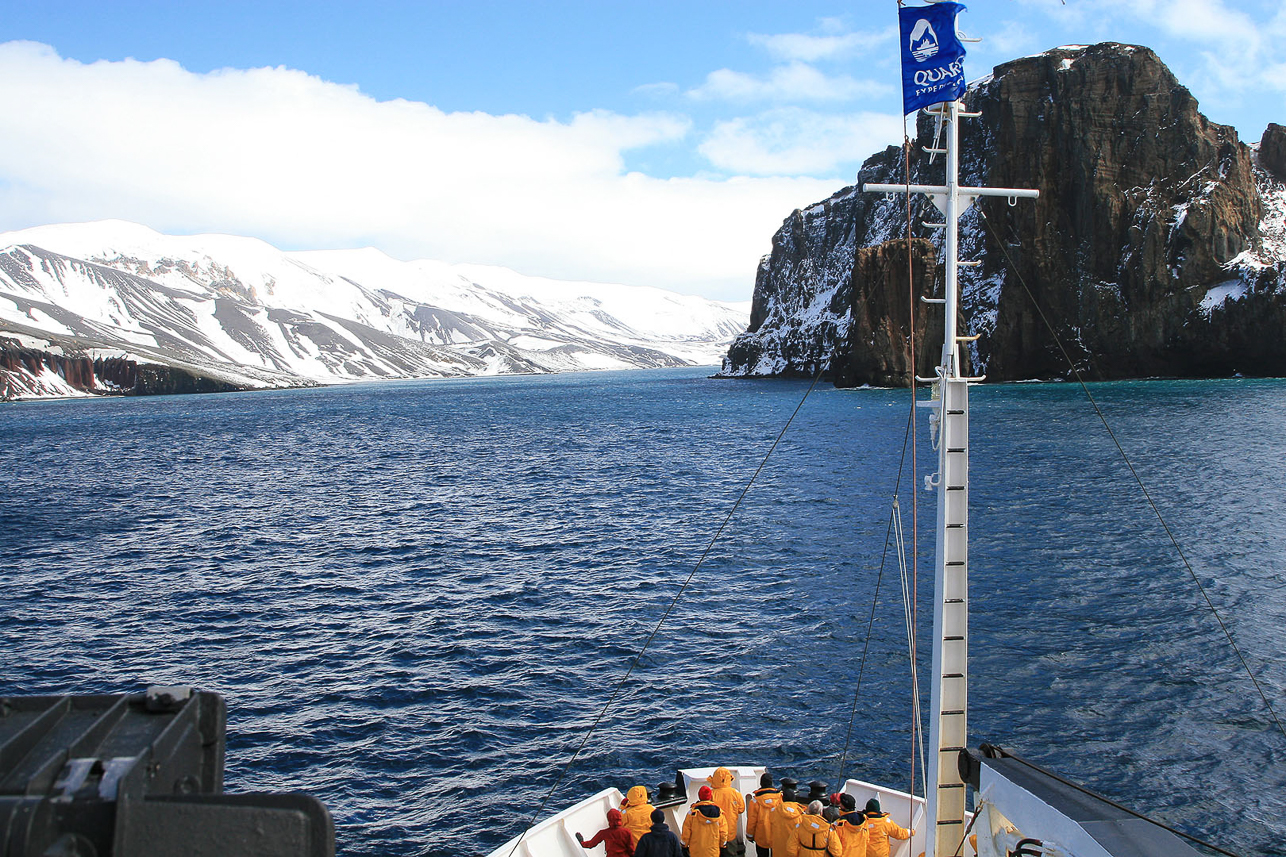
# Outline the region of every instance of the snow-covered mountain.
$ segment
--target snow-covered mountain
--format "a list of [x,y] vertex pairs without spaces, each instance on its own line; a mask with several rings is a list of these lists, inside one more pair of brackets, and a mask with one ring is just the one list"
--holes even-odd
[[[650,288],[561,281],[524,276],[506,269],[425,261],[399,262],[376,250],[284,252],[256,239],[222,235],[167,236],[130,222],[107,221],[39,227],[0,235],[0,338],[8,337],[10,346],[99,359],[111,357],[170,367],[233,387],[290,386],[360,380],[718,364],[731,339],[746,328],[748,308]],[[41,392],[39,383],[15,381],[21,361],[0,362],[0,377],[8,371],[8,398]],[[44,394],[61,393],[55,378],[45,378]],[[66,376],[51,363],[44,370]]]

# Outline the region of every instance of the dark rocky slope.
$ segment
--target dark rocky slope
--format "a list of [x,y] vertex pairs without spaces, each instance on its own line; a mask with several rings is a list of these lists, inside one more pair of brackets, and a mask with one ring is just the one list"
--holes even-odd
[[30,347],[15,339],[0,337],[0,402],[42,395],[58,395],[73,392],[102,395],[147,395],[238,391],[246,387],[192,369],[156,363],[141,363],[131,358],[95,356],[83,349],[69,351],[61,346],[42,348]]
[[[1079,371],[1088,378],[1286,374],[1286,190],[1276,173],[1285,150],[1279,125],[1269,129],[1257,157],[1229,127],[1210,122],[1197,110],[1197,102],[1148,48],[1111,44],[1061,49],[1007,63],[971,87],[966,104],[984,116],[962,121],[961,184],[1039,188],[1041,199],[1010,206],[1005,199],[982,199],[961,219],[961,258],[983,260],[977,268],[961,269],[963,332],[980,335],[969,347],[972,368],[994,380],[1065,377],[1071,370],[1040,314],[1047,318]],[[918,372],[926,375],[938,360],[938,346],[923,347],[930,325],[941,331],[940,307],[909,299],[905,200],[857,192],[862,182],[902,183],[903,150],[892,147],[866,161],[854,186],[785,220],[758,272],[750,328],[732,345],[722,371],[726,376],[812,375],[820,365],[841,385],[909,383],[909,314],[915,312]],[[921,245],[914,249],[916,295],[941,295],[940,252],[936,266]],[[941,184],[944,170],[916,149],[911,158],[911,183]],[[912,199],[913,236],[941,243],[920,221],[941,219],[926,198]],[[920,117],[917,145],[930,145],[935,134],[932,120]]]

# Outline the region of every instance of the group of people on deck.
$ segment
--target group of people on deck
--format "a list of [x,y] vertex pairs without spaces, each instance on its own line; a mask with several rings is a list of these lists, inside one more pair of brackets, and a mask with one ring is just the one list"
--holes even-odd
[[586,850],[604,843],[607,857],[735,857],[745,850],[738,838],[740,814],[747,813],[746,839],[755,845],[756,857],[890,857],[889,839],[907,840],[916,831],[900,827],[881,809],[877,799],[868,800],[864,810],[858,810],[852,794],[832,794],[830,808],[817,799],[806,805],[799,803],[794,781],[783,777],[781,789],[775,788],[770,773],[762,774],[760,788],[745,798],[732,786],[732,771],[720,766],[707,780],[684,820],[679,836],[668,828],[662,811],[651,806],[645,786],[632,786],[620,808],[607,811],[608,826],[587,841],[577,832],[576,838]]

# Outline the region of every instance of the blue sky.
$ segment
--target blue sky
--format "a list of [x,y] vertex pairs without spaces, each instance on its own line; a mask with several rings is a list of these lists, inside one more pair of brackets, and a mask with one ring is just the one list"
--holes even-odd
[[[374,245],[395,256],[506,265],[527,274],[658,286],[730,300],[749,299],[757,260],[783,218],[851,182],[862,159],[900,138],[894,2],[649,2],[197,3],[11,2],[0,17],[0,140],[0,230],[64,221],[121,218],[172,233],[214,231],[257,236],[288,250]],[[961,29],[984,38],[965,63],[971,79],[1003,61],[1063,44],[1121,41],[1152,46],[1198,98],[1210,119],[1236,126],[1244,141],[1256,142],[1268,121],[1286,122],[1286,66],[1278,58],[1286,29],[1281,3],[1210,0],[992,0],[969,4]]]

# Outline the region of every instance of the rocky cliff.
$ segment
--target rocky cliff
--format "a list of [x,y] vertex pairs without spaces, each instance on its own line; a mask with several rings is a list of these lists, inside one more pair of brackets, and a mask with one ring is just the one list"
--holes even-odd
[[49,341],[37,341],[0,336],[0,401],[45,397],[62,397],[82,395],[145,395],[236,391],[248,388],[187,367],[140,362],[129,357],[104,355],[89,349],[62,346]]
[[[981,199],[961,218],[961,258],[982,262],[961,272],[961,332],[979,335],[968,347],[972,368],[994,380],[1067,377],[1068,362],[1042,317],[1047,319],[1079,372],[1088,378],[1286,374],[1286,190],[1276,173],[1280,141],[1270,128],[1257,156],[1229,127],[1212,123],[1199,112],[1196,101],[1150,49],[1112,43],[1056,50],[1007,63],[971,86],[965,104],[983,116],[961,122],[961,184],[1039,188],[1041,198],[1011,206],[1006,199]],[[892,147],[865,162],[856,185],[786,219],[757,275],[750,329],[733,343],[722,370],[724,375],[810,375],[822,364],[840,385],[908,384],[910,330],[917,330],[917,370],[924,375],[940,356],[922,337],[941,327],[940,308],[917,299],[941,294],[940,269],[926,243],[940,244],[940,234],[921,225],[941,218],[926,199],[917,196],[910,204],[914,294],[907,287],[907,204],[904,198],[859,193],[862,182],[903,183],[903,149]],[[934,141],[934,120],[921,116],[910,164],[911,183],[941,184],[942,158],[931,164],[921,148]]]

